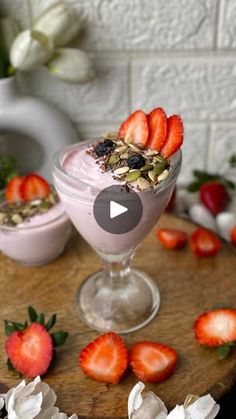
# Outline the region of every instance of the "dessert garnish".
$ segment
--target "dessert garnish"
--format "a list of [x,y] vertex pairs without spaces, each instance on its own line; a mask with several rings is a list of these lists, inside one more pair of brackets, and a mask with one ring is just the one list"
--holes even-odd
[[80,354],[79,360],[82,371],[91,378],[97,381],[113,384],[116,384],[120,381],[126,370],[128,365],[128,352],[122,339],[117,334],[110,332],[100,336],[86,346]]
[[202,313],[195,321],[194,326],[195,335],[196,339],[200,345],[203,345],[208,347],[215,348],[221,357],[224,358],[228,356],[232,348],[235,344],[236,338],[236,310],[232,308],[222,307]]
[[157,237],[163,246],[168,249],[178,249],[182,248],[186,244],[188,240],[188,236],[184,231],[173,229],[161,228],[163,229],[158,229],[156,232]]
[[41,176],[35,174],[31,174],[25,177],[21,176],[17,176],[11,179],[8,183],[5,192],[5,200],[0,205],[0,225],[4,225],[14,227],[32,217],[46,212],[60,201],[54,188],[47,183]]
[[170,164],[167,159],[179,149],[183,141],[183,126],[181,118],[176,115],[167,118],[163,108],[156,108],[147,116],[142,110],[138,110],[129,116],[127,120],[123,122],[119,129],[118,133],[114,132],[107,133],[95,144],[88,151],[97,161],[102,171],[109,171],[113,173],[114,179],[122,181],[132,187],[133,181],[138,189],[143,190],[155,187],[159,182],[163,181],[168,177]]
[[8,358],[7,364],[9,369],[13,369],[26,376],[32,378],[46,373],[55,355],[55,348],[64,344],[68,336],[68,332],[60,331],[51,334],[49,332],[56,322],[56,314],[52,315],[46,323],[45,316],[43,313],[38,314],[33,307],[29,306],[28,311],[30,325],[27,320],[23,323],[4,320],[7,338],[5,344],[5,348]]
[[133,346],[130,352],[130,365],[134,373],[140,380],[148,382],[160,382],[165,380],[170,377],[174,370],[176,366],[177,362],[177,355],[176,351],[168,346],[159,343],[147,341],[137,343]]

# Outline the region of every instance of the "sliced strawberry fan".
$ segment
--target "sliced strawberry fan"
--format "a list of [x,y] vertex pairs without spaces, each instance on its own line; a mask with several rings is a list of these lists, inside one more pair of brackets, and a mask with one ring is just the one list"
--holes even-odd
[[168,158],[176,152],[181,146],[183,142],[183,124],[180,116],[174,115],[167,118],[165,112],[162,108],[154,108],[147,116],[142,110],[138,110],[132,113],[121,125],[119,129],[119,134],[120,138],[124,138],[129,135],[133,144],[135,144],[141,148],[153,149],[160,153],[164,158]]
[[22,176],[17,176],[11,179],[8,183],[5,192],[5,199],[8,203],[19,202],[26,202],[31,201],[37,199],[42,199],[47,198],[50,193],[50,187],[47,181],[42,177],[37,174],[33,173],[24,177]]

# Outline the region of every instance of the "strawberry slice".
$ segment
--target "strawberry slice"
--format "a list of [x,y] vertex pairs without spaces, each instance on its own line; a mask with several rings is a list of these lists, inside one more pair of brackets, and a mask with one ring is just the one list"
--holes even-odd
[[86,346],[80,354],[79,360],[82,371],[91,378],[97,381],[114,384],[117,384],[121,379],[128,366],[128,352],[122,339],[116,334],[112,332],[110,332],[100,336]]
[[5,200],[9,203],[16,202],[24,200],[23,199],[21,192],[21,188],[23,183],[25,179],[25,177],[21,176],[17,176],[13,178],[7,183],[7,186],[5,192]]
[[174,229],[158,229],[156,233],[157,237],[163,246],[168,249],[179,249],[183,247],[186,243],[188,239],[188,237],[186,233],[182,231]]
[[13,332],[6,340],[5,347],[7,355],[15,369],[20,373],[28,377],[33,378],[39,375],[42,375],[46,373],[52,360],[53,354],[53,344],[51,336],[41,324],[37,323],[33,323],[22,331]]
[[132,139],[132,143],[135,144],[141,148],[145,147],[148,140],[149,133],[148,122],[146,114],[141,110],[137,110],[128,117],[127,120],[122,123],[119,129],[119,137],[123,139],[126,135],[130,135]]
[[208,182],[200,187],[200,197],[201,201],[208,210],[214,215],[216,215],[224,210],[230,200],[229,195],[224,185],[218,182]]
[[49,194],[50,193],[50,189],[49,185],[45,179],[40,176],[36,174],[29,174],[25,179],[21,187],[21,194],[25,202],[26,201],[31,201],[37,199],[42,199],[46,198]]
[[134,373],[141,381],[154,382],[159,382],[163,381],[169,377],[173,372],[176,366],[177,362],[177,354],[175,350],[165,345],[158,343],[145,341],[135,344],[132,348],[130,354],[130,365]]
[[160,152],[163,157],[166,158],[170,157],[173,154],[180,148],[183,142],[183,123],[181,119],[178,115],[174,115],[170,117],[169,117],[167,121],[167,135],[166,140]]
[[205,345],[214,347],[219,346],[232,342],[236,340],[236,310],[228,308],[221,308],[217,309],[203,313],[196,319],[194,326],[195,336],[197,340],[201,345]]
[[236,245],[236,225],[232,228],[231,233],[231,242],[235,247]]
[[148,116],[149,133],[149,137],[148,141],[147,148],[154,149],[159,152],[163,146],[165,142],[167,133],[167,118],[165,113],[163,109],[161,108],[154,108],[156,109],[152,110]]
[[190,238],[190,247],[193,253],[194,253],[198,256],[203,257],[214,256],[218,253],[221,248],[221,242],[217,235],[211,231],[203,228],[197,228],[192,234]]

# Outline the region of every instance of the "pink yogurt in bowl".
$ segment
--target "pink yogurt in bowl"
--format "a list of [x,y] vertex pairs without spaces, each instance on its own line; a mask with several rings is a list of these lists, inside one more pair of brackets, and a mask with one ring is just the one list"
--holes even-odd
[[15,226],[0,225],[0,249],[2,253],[14,260],[23,264],[35,266],[45,264],[55,259],[62,253],[67,242],[71,234],[72,226],[70,221],[64,211],[62,203],[58,202],[45,213],[36,215],[27,219]]

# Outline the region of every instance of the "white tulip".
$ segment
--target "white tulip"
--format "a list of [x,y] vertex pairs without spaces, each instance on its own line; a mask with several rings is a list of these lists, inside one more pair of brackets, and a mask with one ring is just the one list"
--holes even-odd
[[68,5],[61,1],[59,1],[48,8],[38,17],[33,26],[34,29],[43,33],[47,36],[53,39],[55,46],[60,47],[65,45],[75,38],[80,29],[80,22],[78,17],[68,6]]
[[13,42],[19,33],[19,26],[17,22],[14,18],[10,17],[0,18],[0,34],[2,43],[5,51],[6,51],[7,55],[9,55],[10,49]]
[[13,67],[20,70],[25,71],[29,71],[34,70],[45,64],[49,60],[53,53],[54,44],[52,40],[42,33],[35,31],[26,30],[20,33],[15,40],[12,45],[10,52],[10,60]]
[[189,214],[192,220],[198,224],[204,227],[214,231],[217,232],[217,228],[216,224],[215,219],[208,209],[203,205],[199,203],[192,206],[189,210]]
[[81,50],[75,49],[70,48],[66,49],[61,48],[61,49],[56,50],[56,53],[48,63],[48,70],[52,76],[67,82],[78,83],[86,83],[94,78],[95,74],[92,61],[87,53]]

